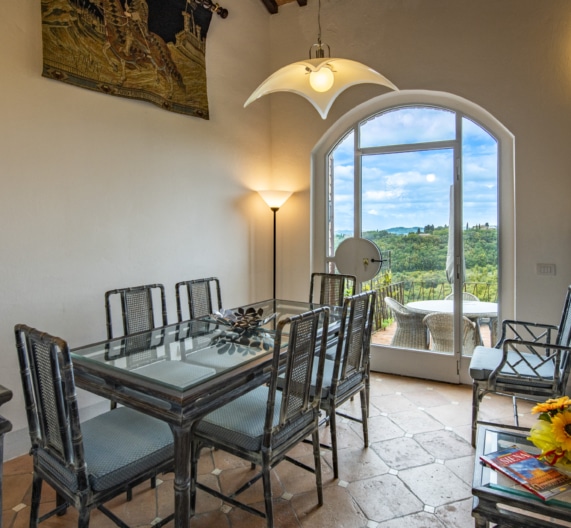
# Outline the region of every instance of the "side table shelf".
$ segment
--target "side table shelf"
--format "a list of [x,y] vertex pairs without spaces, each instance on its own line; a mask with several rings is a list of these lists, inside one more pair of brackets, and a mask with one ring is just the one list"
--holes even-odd
[[477,528],[488,528],[492,522],[498,527],[511,528],[517,527],[534,528],[548,528],[568,526],[571,518],[571,503],[567,494],[566,499],[557,500],[543,501],[531,493],[519,487],[512,488],[499,485],[496,472],[480,463],[480,455],[490,453],[499,449],[515,445],[533,454],[535,448],[527,438],[529,434],[529,429],[489,424],[482,424],[478,426],[473,484],[472,491],[474,499],[472,513]]
[[[7,433],[12,429],[12,424],[7,420],[0,415],[0,508],[2,505],[2,497],[3,463],[3,458],[4,436]],[[13,396],[12,391],[0,385],[0,405],[1,405],[11,400],[12,396]],[[0,528],[2,528],[2,516],[0,516]]]

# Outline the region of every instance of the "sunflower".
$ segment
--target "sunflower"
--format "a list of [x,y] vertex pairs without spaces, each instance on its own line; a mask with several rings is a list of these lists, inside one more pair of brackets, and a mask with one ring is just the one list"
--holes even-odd
[[563,451],[571,451],[571,411],[565,410],[555,415],[552,419],[552,429],[555,440]]
[[555,440],[551,423],[539,419],[532,427],[528,439],[532,441],[536,447],[540,448],[543,454],[549,452],[554,452],[557,450],[558,446]]
[[556,399],[550,399],[545,402],[536,404],[532,409],[532,414],[545,413],[553,414],[553,412],[562,411],[566,409],[571,405],[571,400],[568,396],[564,396]]

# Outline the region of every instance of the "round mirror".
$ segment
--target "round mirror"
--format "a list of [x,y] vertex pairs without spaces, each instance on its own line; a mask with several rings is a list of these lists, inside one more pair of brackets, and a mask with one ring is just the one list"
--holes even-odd
[[340,243],[335,253],[335,262],[338,269],[342,274],[350,274],[356,276],[358,283],[370,280],[378,274],[381,268],[382,262],[381,252],[377,245],[369,240],[361,238],[348,238]]

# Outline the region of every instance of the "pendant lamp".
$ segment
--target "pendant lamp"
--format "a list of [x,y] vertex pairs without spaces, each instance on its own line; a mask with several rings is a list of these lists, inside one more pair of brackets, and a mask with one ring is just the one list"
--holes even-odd
[[295,93],[307,99],[321,115],[322,119],[326,119],[329,110],[337,97],[345,90],[354,85],[366,83],[382,85],[393,90],[399,89],[385,77],[366,65],[352,60],[330,57],[330,46],[321,42],[321,24],[320,20],[321,0],[319,0],[318,9],[318,36],[317,43],[310,48],[309,59],[293,63],[278,70],[259,85],[244,104],[244,108],[263,96],[274,92],[283,91]]

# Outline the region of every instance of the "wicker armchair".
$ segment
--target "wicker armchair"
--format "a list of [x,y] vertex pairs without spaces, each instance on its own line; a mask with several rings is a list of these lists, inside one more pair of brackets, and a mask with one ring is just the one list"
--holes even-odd
[[[463,300],[472,301],[479,301],[480,299],[475,295],[468,292],[463,292],[462,294],[462,298]],[[445,300],[453,300],[454,296],[454,293],[452,293],[445,297]]]
[[344,297],[355,295],[356,277],[352,275],[335,274],[325,273],[312,273],[311,277],[309,302],[332,306],[343,306]]
[[[216,300],[216,308],[219,312],[222,308],[222,303],[219,279],[214,277],[179,282],[175,286],[178,322],[188,319],[195,319],[209,315],[213,313],[213,296]],[[184,295],[186,295],[188,310],[185,315],[183,308],[183,302]]]
[[[443,352],[454,353],[453,324],[453,314],[445,313],[433,313],[425,316],[423,320],[430,333],[431,339],[431,350],[439,352]],[[477,324],[466,317],[463,317],[463,334],[462,338],[463,354],[470,355],[473,353],[475,347],[480,344],[479,332]]]
[[390,297],[385,297],[385,303],[395,317],[397,322],[397,328],[390,345],[401,347],[425,350],[429,347],[427,330],[423,322],[424,315],[411,312],[396,300]]
[[[67,342],[24,325],[16,325],[15,334],[30,436],[33,461],[33,477],[30,510],[30,528],[56,514],[63,515],[69,506],[75,507],[79,513],[78,528],[88,528],[91,509],[97,508],[121,528],[127,527],[118,517],[104,507],[104,503],[160,472],[171,471],[174,463],[173,435],[167,423],[125,407],[114,409],[80,424],[73,368]],[[42,485],[44,481],[55,490],[57,497],[55,509],[39,517]]]
[[494,348],[477,346],[471,359],[469,371],[473,381],[472,426],[472,446],[475,442],[480,403],[485,395],[491,392],[513,398],[514,422],[518,426],[517,399],[539,401],[564,396],[571,367],[571,287],[569,285],[559,326],[513,320],[503,320],[501,336]]
[[[306,466],[295,460],[296,465],[315,473],[319,505],[323,504],[319,434],[319,395],[321,390],[325,348],[329,315],[327,307],[281,320],[278,324],[274,344],[273,360],[269,383],[262,385],[207,415],[193,426],[191,449],[191,513],[195,512],[197,487],[232,505],[266,519],[268,528],[273,528],[273,504],[270,472],[281,460],[288,459],[287,452],[311,435],[313,443],[314,467]],[[197,469],[200,450],[206,446],[211,446],[239,457],[261,467],[261,472],[228,497],[197,482]],[[239,501],[235,498],[261,477],[263,481],[265,505],[265,513]],[[317,362],[316,392],[311,391],[313,368]],[[281,372],[284,380],[283,390],[278,390],[278,376]],[[321,317],[323,321],[321,339],[317,339]],[[321,355],[314,354],[320,343]],[[287,342],[282,348],[282,332]]]

